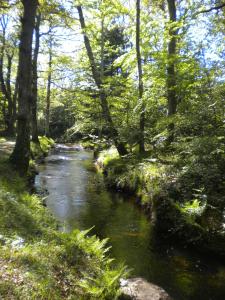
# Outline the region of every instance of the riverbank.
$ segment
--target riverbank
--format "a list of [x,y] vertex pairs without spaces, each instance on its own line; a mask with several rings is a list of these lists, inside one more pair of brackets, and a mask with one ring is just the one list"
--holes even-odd
[[[109,259],[106,249],[106,240],[101,241],[94,236],[89,237],[87,232],[82,232],[76,229],[71,233],[63,233],[58,231],[58,224],[47,209],[43,205],[43,199],[35,194],[30,194],[25,180],[20,178],[8,162],[8,157],[10,153],[9,147],[7,151],[3,150],[0,161],[0,227],[1,231],[0,240],[0,297],[5,299],[114,299],[119,292],[119,280],[120,276],[124,275],[124,267],[113,267],[111,259]],[[44,139],[46,148],[52,145]],[[7,145],[6,141],[2,141]]]
[[200,158],[196,157],[194,162],[190,163],[190,160],[182,158],[176,154],[170,157],[163,156],[154,158],[148,155],[140,157],[134,154],[130,154],[121,158],[113,147],[108,150],[102,151],[97,160],[97,166],[103,172],[107,186],[114,189],[135,195],[137,204],[142,207],[149,216],[154,226],[156,233],[164,238],[177,241],[186,246],[193,246],[201,252],[215,254],[225,258],[225,241],[223,212],[224,208],[224,176],[222,168],[222,164],[224,157],[217,156],[217,162],[208,156],[206,162],[202,153]]

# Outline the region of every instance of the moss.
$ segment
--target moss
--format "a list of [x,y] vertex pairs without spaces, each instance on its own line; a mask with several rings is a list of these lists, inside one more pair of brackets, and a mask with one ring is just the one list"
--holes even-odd
[[47,153],[50,149],[55,144],[54,140],[45,136],[40,136],[39,139],[41,148],[44,153]]
[[96,146],[94,142],[92,141],[83,141],[80,143],[84,149],[87,149],[94,150]]
[[10,167],[3,159],[0,163],[0,279],[0,298],[7,299],[88,299],[115,299],[119,293],[119,279],[125,272],[124,267],[116,267],[108,257],[106,247],[107,240],[101,241],[94,236],[87,236],[87,232],[83,232],[76,230],[71,233],[62,233],[57,231],[57,224],[55,220],[49,212],[42,204],[42,199],[36,195],[29,194],[26,190],[26,184]]
[[36,159],[43,158],[41,157],[46,156],[51,148],[52,147],[53,147],[55,143],[54,140],[45,136],[39,136],[39,140],[40,144],[39,144],[32,142],[31,143],[31,150],[33,158]]
[[149,161],[144,157],[138,157],[131,155],[126,157],[120,158],[115,148],[110,149],[101,152],[99,157],[97,161],[98,164],[106,175],[106,181],[109,186],[115,186],[120,189],[132,192],[137,194],[143,204],[146,204],[147,202],[151,202],[154,195],[160,191],[161,187],[161,182],[163,179],[163,174],[165,169],[163,165],[158,162],[153,161]]

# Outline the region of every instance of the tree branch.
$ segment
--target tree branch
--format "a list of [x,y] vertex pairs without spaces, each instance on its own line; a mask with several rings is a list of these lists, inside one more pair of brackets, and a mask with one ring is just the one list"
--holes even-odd
[[224,6],[225,8],[225,3],[222,4],[214,7],[212,7],[206,10],[199,11],[197,14],[206,13],[210,12],[214,10],[219,10],[223,8]]

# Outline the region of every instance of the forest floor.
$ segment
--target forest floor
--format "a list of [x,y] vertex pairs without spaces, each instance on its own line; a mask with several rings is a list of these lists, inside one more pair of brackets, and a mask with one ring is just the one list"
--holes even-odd
[[[19,177],[8,162],[8,158],[13,146],[13,142],[0,139],[0,233],[0,299],[19,299],[23,300],[34,299],[106,299],[104,298],[113,299],[119,292],[119,279],[124,273],[124,268],[112,266],[105,252],[105,241],[101,241],[95,237],[87,237],[85,232],[80,232],[78,229],[71,233],[62,233],[57,230],[58,224],[50,213],[47,208],[43,206],[43,201],[40,196],[30,193],[27,183],[24,179]],[[47,142],[44,138],[45,146],[47,146]]]

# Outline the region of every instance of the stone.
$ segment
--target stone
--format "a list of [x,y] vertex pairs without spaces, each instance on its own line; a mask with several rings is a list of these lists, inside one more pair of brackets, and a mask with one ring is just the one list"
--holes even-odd
[[160,287],[156,285],[149,282],[142,278],[131,278],[131,279],[124,280],[126,279],[121,279],[120,284],[122,292],[122,294],[120,298],[121,300],[125,299],[138,300],[172,300],[172,299],[167,293],[167,292]]

